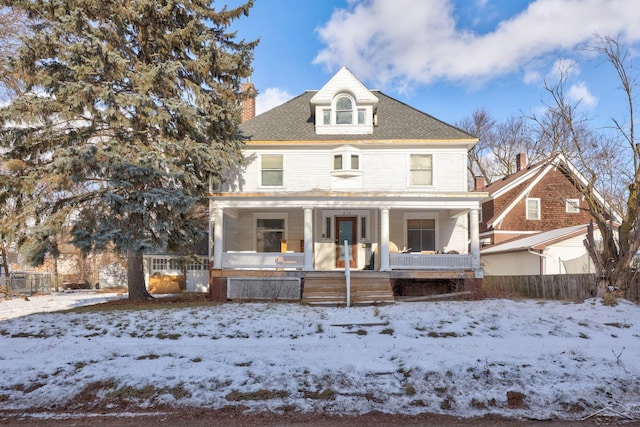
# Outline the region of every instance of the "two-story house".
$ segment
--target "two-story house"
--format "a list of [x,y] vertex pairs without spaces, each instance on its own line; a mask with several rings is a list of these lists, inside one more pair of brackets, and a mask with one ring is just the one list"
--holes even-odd
[[257,298],[288,298],[310,303],[390,302],[414,283],[459,282],[470,288],[477,287],[482,275],[479,259],[479,203],[488,194],[467,190],[467,152],[478,140],[461,130],[413,108],[376,90],[370,90],[346,68],[341,68],[320,90],[308,91],[269,111],[249,119],[240,126],[246,139],[244,161],[222,186],[210,193],[210,206],[213,252],[210,286],[214,299]]
[[[476,179],[475,190],[490,195],[483,201],[480,226],[481,258],[486,275],[530,275],[580,273],[594,273],[595,269],[583,243],[591,217],[588,207],[578,187],[587,187],[586,180],[576,167],[561,153],[556,153],[543,161],[529,165],[525,154],[519,154],[516,159],[516,172],[486,186],[482,179]],[[593,195],[606,207],[606,200],[595,190]]]

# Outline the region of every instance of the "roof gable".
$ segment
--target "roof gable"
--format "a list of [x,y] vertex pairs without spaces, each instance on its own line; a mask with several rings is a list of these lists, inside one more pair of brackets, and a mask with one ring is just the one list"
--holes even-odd
[[348,68],[342,67],[320,90],[316,92],[310,100],[311,105],[330,105],[335,95],[342,92],[346,92],[352,95],[358,104],[377,104],[378,99]]
[[[561,153],[556,153],[544,161],[540,162],[506,177],[501,180],[486,186],[478,191],[484,191],[489,193],[489,198],[494,200],[506,194],[512,189],[522,186],[520,191],[500,212],[495,212],[494,216],[486,221],[487,227],[495,227],[495,224],[499,224],[506,216],[549,172],[555,168],[561,169],[582,185],[587,186],[587,180],[571,162]],[[602,195],[594,189],[594,194],[597,200],[604,206],[608,206]],[[614,218],[618,215],[614,212]]]
[[540,172],[549,161],[549,159],[533,164],[525,168],[510,175],[506,176],[499,180],[487,185],[483,188],[478,191],[488,192],[491,198],[497,198],[503,195],[531,179]]

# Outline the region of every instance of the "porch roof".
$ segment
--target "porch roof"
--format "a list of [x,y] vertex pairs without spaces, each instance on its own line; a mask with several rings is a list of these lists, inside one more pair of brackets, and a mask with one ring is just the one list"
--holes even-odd
[[448,210],[461,210],[461,214],[472,208],[479,208],[481,201],[487,197],[487,193],[473,192],[335,192],[314,191],[297,192],[281,192],[233,193],[229,192],[211,193],[210,197],[217,207],[226,208],[288,208],[297,207],[352,208],[425,209]]

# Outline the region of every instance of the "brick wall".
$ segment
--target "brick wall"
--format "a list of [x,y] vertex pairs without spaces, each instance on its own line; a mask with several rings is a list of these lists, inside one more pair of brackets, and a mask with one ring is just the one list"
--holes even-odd
[[[537,231],[544,231],[588,223],[592,217],[588,214],[586,202],[583,201],[579,192],[568,178],[558,169],[554,168],[531,190],[528,197],[540,199],[540,220],[534,220],[526,219],[526,198],[521,199],[506,217],[500,228],[504,230]],[[566,198],[579,200],[582,210],[578,213],[566,213]],[[515,195],[509,193],[499,199],[506,199],[496,204],[496,209],[500,209],[511,201]],[[511,191],[519,193],[519,189]]]

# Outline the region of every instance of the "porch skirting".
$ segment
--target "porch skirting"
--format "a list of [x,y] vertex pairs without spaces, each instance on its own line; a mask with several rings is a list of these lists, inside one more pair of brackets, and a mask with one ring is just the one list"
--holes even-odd
[[[299,301],[306,304],[319,305],[346,305],[347,301],[345,271],[257,270],[214,270],[210,271],[210,293],[212,300],[217,302],[236,301]],[[442,284],[457,283],[456,289],[465,290],[464,295],[474,299],[480,297],[482,279],[476,277],[475,271],[449,270],[427,271],[399,270],[382,272],[378,271],[359,271],[350,272],[350,301],[352,305],[381,304],[394,303],[399,296],[397,291],[403,287],[399,284],[410,282],[422,283],[422,287],[436,293]]]

